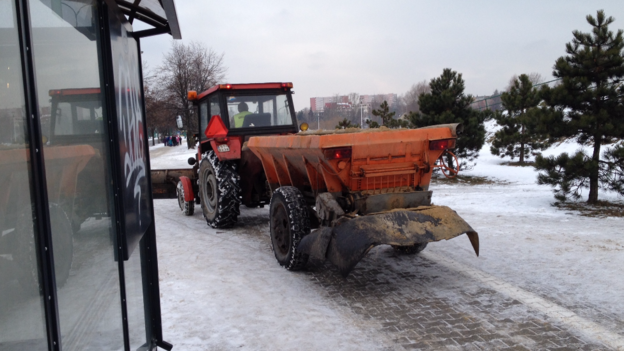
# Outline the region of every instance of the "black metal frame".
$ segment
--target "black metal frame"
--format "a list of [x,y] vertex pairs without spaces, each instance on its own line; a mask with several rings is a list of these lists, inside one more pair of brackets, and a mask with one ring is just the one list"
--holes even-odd
[[46,326],[46,334],[49,350],[61,350],[61,338],[58,305],[57,300],[50,216],[48,205],[47,187],[41,127],[39,121],[39,108],[37,98],[37,93],[34,56],[34,47],[32,39],[29,13],[30,15],[28,0],[15,0],[19,39],[22,63],[22,71],[24,83],[24,87],[26,122],[28,133],[31,172],[32,180],[31,185],[34,209],[34,216],[35,240],[40,271],[40,284],[43,295],[43,302]]
[[131,2],[123,0],[115,0],[121,12],[128,16],[129,22],[132,23],[135,18],[155,27],[153,29],[145,30],[134,33],[135,37],[144,37],[166,33],[170,33],[174,39],[181,39],[181,33],[173,0],[162,0],[160,1],[167,16],[167,18],[163,18],[146,9],[139,6],[141,0],[135,0]]
[[[14,0],[16,7],[17,29],[18,33],[25,102],[26,126],[28,135],[31,176],[31,201],[33,205],[35,242],[39,267],[39,277],[42,294],[48,350],[53,351],[62,350],[58,302],[54,264],[54,258],[45,166],[44,149],[37,96],[37,88],[29,5],[27,0]],[[157,346],[169,351],[173,346],[163,340],[162,334],[159,284],[154,220],[140,243],[141,270],[143,279],[143,296],[145,312],[147,350],[154,350]],[[119,175],[120,170],[115,158],[119,156],[115,151],[113,146],[117,141],[116,122],[109,111],[115,111],[113,66],[110,46],[107,2],[113,0],[98,1],[98,14],[100,22],[100,36],[98,52],[102,64],[100,69],[102,89],[104,93],[103,114],[109,123],[105,123],[109,129],[111,157],[109,163],[113,175]],[[125,350],[130,351],[124,271],[123,250],[120,244],[121,229],[116,229],[115,257],[118,262],[124,345]],[[142,73],[139,38],[143,36],[139,32],[134,34],[138,44],[139,71],[142,89]],[[117,177],[113,176],[114,184],[115,201],[122,201],[118,194]],[[151,193],[151,179],[148,171],[149,201],[153,201]],[[115,219],[119,218],[121,206],[115,203]],[[151,30],[155,35],[163,32],[163,27]],[[147,135],[143,107],[143,134]],[[148,143],[146,138],[143,146],[148,150]],[[142,104],[145,96],[141,92]],[[151,210],[152,220],[154,215],[152,206]],[[146,162],[149,168],[149,155]],[[176,19],[175,25],[179,32]]]
[[[152,222],[142,239],[140,249],[143,284],[146,325],[149,320],[149,324],[146,326],[147,340],[152,340],[153,344],[168,351],[172,349],[173,345],[163,340],[162,329],[162,319],[160,305],[160,295],[158,269],[154,207],[150,206]],[[145,105],[143,78],[143,71],[141,53],[140,40],[137,40],[138,44],[138,54],[141,96],[143,116],[143,135],[147,136],[146,110]],[[153,203],[153,195],[152,188],[151,173],[149,171],[147,177],[149,191],[148,198],[151,203]],[[144,149],[149,151],[149,145],[148,138],[144,138]],[[148,169],[151,169],[149,152],[146,159]]]
[[[143,295],[145,314],[147,350],[151,350],[157,346],[170,351],[173,346],[163,340],[162,335],[160,300],[154,217],[153,206],[150,207],[152,222],[139,244],[139,252],[134,252],[141,255],[141,268],[143,283]],[[118,148],[119,142],[117,119],[111,118],[109,122],[111,165],[114,173],[113,182],[116,218],[123,216],[123,195],[120,185],[122,181]],[[124,342],[126,350],[130,349],[129,340],[127,302],[125,284],[124,258],[129,255],[124,244],[125,240],[121,236],[124,231],[122,222],[116,219],[117,229],[117,243],[116,247],[119,266],[122,314],[124,329]],[[109,40],[101,40],[101,46],[103,54],[105,104],[107,111],[116,111],[116,104],[114,99],[115,93],[114,75],[112,53]],[[101,28],[104,39],[110,38],[108,11],[108,6],[117,7],[113,0],[106,0],[100,3]],[[143,84],[143,77],[141,59],[140,41],[137,37],[137,46],[141,100],[144,106]],[[151,179],[149,171],[146,175],[148,184],[149,201],[153,203],[151,188]],[[145,108],[143,105],[143,135],[147,135],[146,125]],[[147,139],[144,138],[144,151],[149,149]],[[146,159],[148,170],[150,167],[148,154]],[[115,112],[107,113],[107,117],[114,116]]]
[[115,223],[115,242],[114,246],[115,252],[115,258],[118,264],[118,269],[120,288],[120,300],[122,320],[124,350],[130,350],[130,346],[128,324],[128,314],[126,301],[125,274],[123,260],[123,248],[121,236],[123,229],[123,225],[119,220],[123,215],[122,199],[120,187],[120,174],[118,157],[119,157],[118,151],[115,146],[118,142],[117,132],[118,128],[116,119],[113,111],[117,111],[114,98],[115,94],[114,76],[112,54],[110,44],[110,32],[108,14],[108,5],[104,2],[98,2],[98,11],[100,32],[99,49],[101,56],[101,67],[103,90],[104,94],[103,113],[107,121],[108,135],[110,139],[109,148],[109,167],[111,167],[112,173],[114,213]]

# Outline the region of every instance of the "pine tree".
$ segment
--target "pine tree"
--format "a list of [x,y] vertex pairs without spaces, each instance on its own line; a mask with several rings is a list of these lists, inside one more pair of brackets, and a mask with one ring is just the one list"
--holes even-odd
[[[382,122],[382,126],[389,128],[405,128],[409,127],[409,122],[405,120],[394,119],[395,112],[390,112],[388,103],[384,100],[380,105],[380,109],[373,109],[372,112],[373,115],[381,118]],[[379,128],[380,126],[377,122],[369,120],[365,121],[369,126],[369,128]]]
[[601,160],[601,176],[600,180],[604,187],[609,190],[617,192],[621,195],[624,195],[624,140],[614,147],[611,148],[604,153],[604,160]]
[[492,154],[503,157],[508,156],[512,159],[519,157],[519,163],[523,165],[533,151],[545,149],[548,145],[544,138],[539,136],[536,131],[539,118],[537,107],[541,99],[538,90],[534,88],[532,83],[528,75],[523,74],[518,77],[510,88],[508,92],[504,92],[500,97],[503,107],[506,113],[498,113],[494,116],[497,122],[502,128],[495,133],[491,148]]
[[368,119],[367,118],[366,123],[369,127],[370,128],[380,128],[380,126],[378,122]]
[[[582,168],[576,163],[568,165],[564,163],[553,165],[554,158],[536,158],[536,168],[548,174],[557,171],[563,174],[573,174],[578,168],[578,177],[587,177],[589,188],[588,203],[596,203],[598,199],[598,192],[602,170],[600,158],[602,144],[613,142],[616,138],[624,138],[624,121],[622,111],[622,98],[624,91],[620,85],[624,76],[624,59],[623,54],[624,44],[622,29],[615,34],[607,28],[615,21],[612,17],[606,17],[602,10],[597,12],[596,18],[590,15],[585,18],[592,28],[591,34],[574,30],[572,42],[566,44],[566,56],[561,57],[555,62],[553,75],[561,80],[561,84],[553,88],[544,86],[541,91],[541,96],[549,107],[549,113],[542,118],[541,125],[553,137],[575,138],[579,144],[593,147],[593,155],[579,158],[583,160]],[[538,178],[538,182],[562,188],[562,183],[555,177]]]
[[343,120],[338,123],[338,125],[336,125],[335,129],[340,129],[355,128],[359,128],[361,127],[357,124],[352,123],[348,118],[344,118]]
[[[478,153],[485,142],[485,129],[483,124],[486,117],[491,111],[480,112],[469,107],[474,98],[470,95],[464,95],[464,83],[462,75],[448,68],[443,70],[442,76],[430,80],[431,91],[427,93],[422,93],[419,97],[420,112],[410,113],[408,118],[415,127],[421,127],[439,124],[454,123],[461,123],[463,127],[463,133],[458,137],[456,147],[453,151],[458,157],[464,159],[461,163],[464,167],[468,164],[464,160],[472,161],[478,157]],[[453,158],[449,156],[446,161],[449,167],[453,167]]]

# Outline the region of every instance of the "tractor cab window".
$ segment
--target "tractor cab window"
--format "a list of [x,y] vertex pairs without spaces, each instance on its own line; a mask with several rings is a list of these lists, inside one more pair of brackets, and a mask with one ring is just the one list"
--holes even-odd
[[51,134],[57,136],[98,134],[103,133],[104,124],[102,111],[102,107],[99,93],[67,93],[60,91],[51,94]]
[[285,94],[280,94],[276,95],[249,95],[227,96],[227,105],[230,128],[248,128],[277,126],[292,125],[293,121],[287,95]]
[[218,95],[216,95],[209,98],[209,107],[210,111],[209,112],[208,121],[211,117],[216,115],[221,116],[221,112]]
[[199,134],[202,141],[205,137],[205,132],[210,121],[212,117],[216,115],[221,116],[221,110],[219,94],[214,94],[199,104],[200,128]]
[[207,127],[209,118],[208,117],[208,106],[207,102],[202,102],[199,107],[200,121],[200,135],[203,135]]

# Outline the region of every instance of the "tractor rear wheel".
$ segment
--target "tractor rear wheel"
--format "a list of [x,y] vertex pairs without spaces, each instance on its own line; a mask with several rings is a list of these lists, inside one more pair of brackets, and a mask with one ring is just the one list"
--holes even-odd
[[198,172],[198,181],[200,202],[204,217],[209,225],[214,228],[225,228],[233,226],[237,221],[240,210],[240,177],[236,170],[236,164],[232,162],[220,162],[213,150],[203,155]]
[[393,249],[397,252],[403,254],[411,255],[416,254],[424,250],[428,244],[429,243],[420,243],[408,246],[404,246],[392,245]]
[[178,201],[179,206],[184,215],[188,216],[192,216],[194,213],[195,201],[193,200],[189,201],[185,201],[185,196],[184,187],[182,183],[182,181],[178,181],[176,189]]
[[[25,294],[32,295],[39,290],[39,282],[34,234],[34,225],[33,220],[34,214],[32,210],[25,210],[19,216],[16,230],[18,235],[17,252],[17,262],[19,269],[18,280],[23,289]],[[68,279],[73,260],[73,236],[72,223],[63,209],[58,204],[50,204],[49,209],[52,234],[52,245],[54,257],[54,267],[57,287],[62,287]]]
[[289,186],[285,186],[277,189],[273,192],[270,205],[270,231],[272,246],[275,256],[279,264],[285,268],[293,271],[302,269],[308,261],[308,255],[304,254],[297,249],[298,244],[304,236],[310,233],[310,224],[308,214],[308,207],[302,194],[297,188]]

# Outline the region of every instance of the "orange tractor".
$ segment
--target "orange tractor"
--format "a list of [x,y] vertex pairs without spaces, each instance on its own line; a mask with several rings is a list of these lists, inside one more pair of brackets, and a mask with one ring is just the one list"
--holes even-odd
[[[106,182],[105,178],[100,176],[104,171],[103,151],[106,146],[100,89],[96,88],[50,90],[50,115],[41,115],[41,121],[46,158],[46,183],[55,256],[55,278],[58,286],[62,286],[68,279],[73,260],[73,238],[87,218],[92,217],[97,219],[108,216]],[[20,129],[16,126],[0,138],[0,226],[0,247],[7,248],[6,252],[0,251],[0,278],[5,280],[15,278],[29,291],[38,291],[37,260],[34,242],[33,211],[28,189],[30,176],[27,168],[29,161],[28,144],[11,134]]]
[[[416,129],[354,129],[311,132],[304,123],[299,134],[291,97],[292,83],[269,83],[265,84],[218,85],[199,95],[191,91],[188,96],[198,107],[203,136],[198,151],[198,162],[193,158],[189,160],[196,171],[197,177],[179,177],[178,197],[181,208],[187,215],[197,195],[208,224],[214,227],[228,227],[236,222],[241,202],[250,208],[270,203],[270,234],[274,253],[279,264],[290,270],[302,269],[310,258],[317,261],[330,260],[345,277],[372,247],[383,244],[391,245],[400,252],[415,253],[422,251],[429,242],[447,240],[466,233],[477,255],[479,248],[478,234],[454,211],[444,206],[432,206],[429,186],[436,161],[455,146],[459,126],[455,124]],[[458,170],[442,169],[453,174]]]

